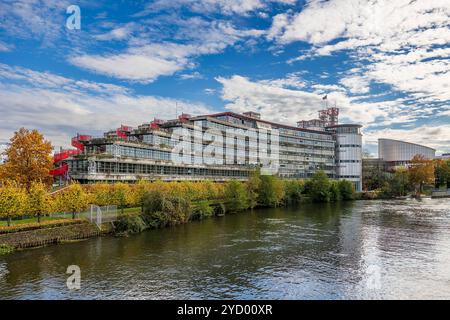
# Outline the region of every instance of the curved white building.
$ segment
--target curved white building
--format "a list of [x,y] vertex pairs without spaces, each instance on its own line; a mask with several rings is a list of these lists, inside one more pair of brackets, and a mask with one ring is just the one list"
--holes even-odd
[[362,135],[360,129],[363,126],[356,124],[341,124],[328,127],[327,129],[334,131],[336,138],[336,170],[337,178],[341,180],[347,180],[353,182],[357,191],[362,191]]
[[435,149],[425,146],[413,143],[391,139],[384,139],[380,138],[378,141],[378,150],[379,158],[389,163],[390,166],[397,166],[406,165],[415,155],[419,154],[423,156],[428,159],[435,159]]

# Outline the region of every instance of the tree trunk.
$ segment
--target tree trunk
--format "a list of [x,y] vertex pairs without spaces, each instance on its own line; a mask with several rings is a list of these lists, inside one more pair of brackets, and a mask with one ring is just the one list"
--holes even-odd
[[38,212],[37,219],[38,223],[42,222],[41,221],[41,220],[40,217],[41,219],[41,214],[39,213]]
[[72,219],[75,219],[75,212],[72,212]]
[[9,227],[11,224],[11,218],[8,214],[7,221],[7,226]]

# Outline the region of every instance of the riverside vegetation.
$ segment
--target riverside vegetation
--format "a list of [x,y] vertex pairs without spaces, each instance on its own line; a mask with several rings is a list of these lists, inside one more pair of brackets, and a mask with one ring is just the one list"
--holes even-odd
[[[158,181],[152,182],[141,180],[134,184],[117,183],[113,184],[102,183],[90,185],[81,185],[75,182],[63,189],[52,193],[40,182],[31,183],[29,191],[12,183],[6,183],[0,189],[0,216],[6,225],[0,225],[0,233],[15,232],[29,228],[52,226],[62,223],[66,223],[67,219],[52,218],[52,214],[64,212],[71,213],[73,220],[81,212],[87,209],[90,204],[95,204],[100,206],[115,205],[120,209],[119,218],[115,225],[117,232],[139,232],[148,228],[158,228],[180,224],[193,220],[199,220],[215,215],[222,215],[226,213],[234,213],[256,207],[277,207],[311,201],[322,202],[349,200],[356,198],[353,186],[349,181],[331,181],[324,172],[317,172],[310,180],[282,180],[275,176],[264,176],[257,169],[247,181],[232,180],[225,183],[218,183],[210,181],[194,182],[168,182]],[[38,224],[33,224],[31,220],[32,216]]]

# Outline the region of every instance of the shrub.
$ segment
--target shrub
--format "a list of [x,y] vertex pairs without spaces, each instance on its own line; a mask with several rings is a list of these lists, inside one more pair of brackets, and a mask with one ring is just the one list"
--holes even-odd
[[[156,189],[148,192],[144,201],[144,214],[149,219],[148,223],[153,226],[155,221],[160,226],[168,225],[173,225],[181,223],[185,223],[189,220],[191,212],[191,207],[189,199],[187,199],[181,196],[176,196],[169,194],[165,191]],[[165,217],[161,217],[162,214]]]
[[334,181],[330,182],[330,187],[329,191],[330,197],[330,201],[335,202],[342,200],[342,195],[340,191],[340,186],[338,181]]
[[231,212],[236,212],[244,210],[249,207],[248,200],[247,191],[244,186],[244,184],[236,180],[232,180],[226,183],[225,190],[225,199],[227,203],[227,210]]
[[296,204],[300,203],[302,198],[302,194],[304,191],[304,185],[303,181],[299,180],[285,180],[284,182],[285,196],[285,202],[288,204]]
[[259,190],[261,185],[261,181],[260,170],[259,167],[249,178],[246,183],[247,192],[248,200],[248,204],[250,208],[254,208],[258,204]]
[[214,209],[210,206],[208,201],[201,201],[193,208],[191,216],[192,221],[193,220],[200,220],[204,218],[212,216],[213,214]]
[[354,186],[350,181],[344,180],[342,180],[338,182],[338,186],[340,194],[343,200],[351,200],[355,199],[355,191]]
[[311,196],[312,201],[317,202],[328,202],[330,199],[330,181],[327,175],[322,171],[317,171],[313,176],[308,182],[305,189],[307,189],[308,194]]
[[120,233],[138,233],[148,228],[147,224],[145,222],[142,217],[134,215],[123,215],[119,217],[119,218],[114,224],[115,232]]
[[261,176],[261,182],[259,190],[259,196],[258,200],[261,205],[271,207],[276,207],[280,205],[285,195],[285,191],[282,183],[276,176],[268,175]]

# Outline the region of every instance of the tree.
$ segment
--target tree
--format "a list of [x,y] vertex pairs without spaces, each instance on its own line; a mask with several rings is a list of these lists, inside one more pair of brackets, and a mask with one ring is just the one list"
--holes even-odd
[[30,131],[22,127],[10,140],[10,144],[3,153],[6,158],[5,162],[1,169],[2,180],[14,181],[28,190],[30,190],[32,183],[39,181],[47,184],[51,184],[52,178],[49,173],[53,166],[52,156],[51,158],[52,147],[50,142],[45,140],[42,134],[35,130]]
[[297,204],[300,203],[302,196],[303,191],[304,193],[304,184],[302,180],[284,180],[285,195],[285,199],[287,203],[293,204]]
[[435,179],[436,183],[435,183],[437,188],[443,186],[447,188],[450,188],[450,160],[445,161],[441,160],[436,160],[435,173]]
[[248,201],[249,207],[253,209],[258,203],[258,199],[259,195],[258,194],[261,184],[260,168],[257,168],[251,175],[248,180],[246,184],[248,197]]
[[91,193],[92,203],[93,203],[99,206],[103,206],[110,205],[112,202],[112,197],[111,186],[107,184],[103,183],[99,183],[91,186]]
[[111,194],[112,192],[112,203],[113,203],[120,207],[122,215],[124,213],[124,209],[131,201],[131,191],[129,185],[124,183],[117,183],[112,186]]
[[337,181],[331,181],[330,184],[329,195],[330,193],[330,201],[335,202],[341,201],[342,200],[342,196],[340,192],[339,182]]
[[30,188],[28,195],[28,212],[33,215],[37,217],[38,223],[40,223],[40,219],[42,215],[47,213],[51,211],[52,205],[52,200],[47,190],[45,185],[41,182],[32,182]]
[[340,196],[342,200],[353,200],[355,196],[355,190],[354,186],[350,181],[346,180],[340,180],[338,183],[338,187]]
[[261,182],[259,190],[259,195],[258,200],[261,205],[266,206],[273,207],[277,207],[283,200],[285,195],[285,191],[282,183],[276,176],[268,175],[262,175],[261,178]]
[[11,218],[21,215],[26,207],[26,203],[27,199],[26,193],[23,188],[18,187],[12,183],[8,181],[0,190],[0,217],[7,218],[7,223],[10,227]]
[[409,170],[408,168],[409,176],[409,180],[416,190],[416,193],[422,193],[424,183],[425,184],[430,184],[434,183],[434,161],[426,159],[423,155],[418,154],[413,157],[410,163]]
[[73,183],[59,193],[57,197],[57,201],[59,205],[59,209],[65,212],[72,212],[72,219],[75,219],[75,215],[80,212],[84,210],[88,207],[89,202],[89,198],[81,186],[77,183]]
[[141,213],[145,212],[144,211],[144,203],[147,193],[148,195],[150,184],[147,180],[142,180],[141,178],[136,184],[133,189],[132,196],[133,200],[132,202],[136,205],[141,207]]
[[328,202],[330,199],[330,181],[328,177],[325,172],[320,170],[320,171],[315,172],[308,184],[308,190],[311,197],[314,202]]
[[237,212],[248,208],[248,202],[247,191],[244,186],[244,184],[236,180],[232,180],[226,183],[225,190],[225,198],[227,202],[227,209],[231,212]]

